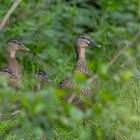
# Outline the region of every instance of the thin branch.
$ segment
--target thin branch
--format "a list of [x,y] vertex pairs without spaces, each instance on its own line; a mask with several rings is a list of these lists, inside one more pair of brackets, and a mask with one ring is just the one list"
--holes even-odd
[[27,16],[28,18],[34,15],[38,12],[41,12],[39,11],[45,9],[46,6],[40,5],[36,7],[33,11],[20,14],[21,15],[14,18],[7,22],[7,25],[15,24],[15,23],[20,21],[26,18]]
[[0,24],[0,30],[4,27],[10,16],[15,10],[16,8],[22,0],[16,0],[11,7],[7,12]]
[[49,5],[51,1],[50,0],[46,0],[43,4],[40,4],[35,7],[34,10],[33,10],[29,12],[28,11],[20,14],[20,15],[12,19],[7,22],[7,25],[15,24],[17,22],[24,20],[25,18],[29,18],[33,16],[37,13],[41,11],[42,10],[46,9]]

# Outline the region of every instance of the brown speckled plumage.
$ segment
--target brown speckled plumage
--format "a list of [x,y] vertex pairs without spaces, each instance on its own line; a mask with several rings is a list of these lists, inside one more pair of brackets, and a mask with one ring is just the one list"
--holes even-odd
[[19,77],[19,79],[22,78],[22,72],[20,64],[18,63],[15,57],[14,58],[8,57],[8,63],[7,68],[8,68],[15,73],[15,75]]
[[2,67],[4,68],[0,68],[0,75],[4,75],[9,77],[12,78],[18,78],[17,75],[8,68],[6,67]]
[[73,71],[74,73],[78,71],[83,74],[89,76],[93,75],[92,74],[92,73],[88,68],[86,62],[82,60],[78,60],[75,65]]
[[[75,74],[77,71],[89,77],[92,76],[93,73],[89,70],[87,65],[86,62],[85,53],[85,49],[89,46],[96,47],[100,48],[101,46],[97,44],[93,41],[92,41],[90,37],[86,35],[81,35],[77,38],[75,48],[77,57],[76,58],[76,63],[73,70],[73,76],[74,78]],[[80,90],[78,95],[74,94],[75,93],[68,95],[66,95],[63,99],[64,101],[68,101],[71,100],[69,101],[75,104],[75,105],[82,106],[83,103],[81,99],[80,100],[80,96],[86,96],[84,95],[91,97],[92,93],[92,92],[91,88],[84,88]],[[59,83],[59,88],[64,89],[68,89],[73,87],[72,81],[66,80],[64,80]]]
[[59,83],[58,87],[62,89],[68,89],[72,88],[72,84],[71,81],[67,80],[63,80]]
[[3,68],[1,68],[0,73],[2,73],[4,75],[8,76],[9,78],[7,85],[17,90],[19,89],[17,81],[22,78],[22,71],[20,66],[16,59],[16,52],[21,50],[24,51],[29,51],[29,49],[24,46],[20,41],[15,39],[12,39],[7,42],[8,44],[8,49],[7,47],[8,55],[8,62],[7,67]]

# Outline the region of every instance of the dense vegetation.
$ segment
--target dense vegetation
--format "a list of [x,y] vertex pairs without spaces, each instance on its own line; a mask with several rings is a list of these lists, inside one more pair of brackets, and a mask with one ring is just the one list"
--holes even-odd
[[[17,140],[21,139],[30,140],[46,139],[45,134],[51,140],[91,140],[95,139],[100,140],[140,140],[140,86],[140,65],[139,61],[140,45],[140,2],[137,0],[54,0],[22,0],[10,17],[7,23],[0,31],[0,67],[6,65],[7,54],[6,53],[6,41],[11,38],[20,37],[25,45],[30,48],[31,52],[22,54],[18,52],[17,57],[23,68],[24,74],[24,78],[21,83],[21,89],[17,92],[7,87],[5,77],[0,77],[0,113],[2,114],[0,118],[0,139],[9,140]],[[61,96],[65,95],[69,91],[62,91],[57,88],[58,82],[67,77],[71,77],[71,73],[75,60],[75,56],[74,43],[77,36],[85,32],[103,47],[100,49],[88,49],[86,53],[87,55],[87,62],[89,66],[98,78],[98,89],[93,93],[96,101],[93,108],[87,107],[84,111],[71,104],[65,103],[60,100]],[[53,86],[45,87],[37,94],[32,91],[35,83],[34,76],[34,72],[38,69],[42,69],[47,71],[53,82]],[[6,13],[14,2],[14,0],[8,1],[0,0],[0,22]],[[20,100],[21,104],[20,108],[21,112],[14,117],[11,117],[11,110],[17,108],[16,100]],[[86,127],[82,123],[83,118],[88,121]],[[82,86],[84,79],[80,78],[81,84],[76,85]]]

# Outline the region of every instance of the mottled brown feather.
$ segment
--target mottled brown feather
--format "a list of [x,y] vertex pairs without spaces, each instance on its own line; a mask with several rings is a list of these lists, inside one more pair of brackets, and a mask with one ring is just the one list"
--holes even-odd
[[[75,46],[76,54],[77,54],[76,63],[73,70],[73,78],[74,76],[77,71],[87,76],[88,76],[88,78],[92,76],[93,74],[88,68],[87,64],[86,63],[85,54],[85,50],[88,45],[87,46],[87,42],[88,44],[93,43],[93,44],[95,43],[97,47],[98,43],[97,45],[96,43],[91,41],[90,37],[86,35],[82,35],[77,39],[76,44],[76,48]],[[92,92],[91,88],[84,88],[80,90],[78,95],[73,96],[74,93],[67,95],[63,98],[64,101],[68,101],[71,100],[70,102],[74,103],[75,105],[82,106],[83,102],[80,98],[80,96],[86,96],[90,97],[92,96]],[[59,83],[58,87],[62,89],[72,89],[73,86],[72,81],[68,80],[64,80]]]
[[[8,63],[6,68],[4,68],[8,70],[6,71],[3,69],[1,72],[3,71],[3,74],[9,77],[8,86],[9,86],[16,89],[16,90],[20,88],[18,88],[18,82],[20,78],[21,80],[22,76],[22,71],[20,66],[16,59],[16,55],[15,57],[17,51],[21,50],[24,51],[29,51],[29,49],[24,46],[20,41],[15,39],[12,39],[7,42],[8,44],[8,49],[7,47],[8,55]],[[14,75],[16,76],[13,76]]]
[[22,78],[22,72],[21,67],[16,59],[17,58],[8,58],[8,63],[7,68],[8,68],[12,71],[20,78]]
[[62,89],[71,89],[72,87],[72,82],[69,80],[63,80],[59,83],[58,87]]

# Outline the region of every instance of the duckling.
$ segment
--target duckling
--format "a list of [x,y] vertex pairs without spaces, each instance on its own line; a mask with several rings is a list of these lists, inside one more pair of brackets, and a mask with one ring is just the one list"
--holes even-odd
[[[77,38],[75,46],[76,56],[76,62],[73,69],[73,79],[74,77],[76,73],[76,72],[80,72],[80,73],[85,75],[89,77],[92,76],[93,73],[90,71],[86,63],[85,52],[86,48],[91,47],[101,48],[101,46],[99,45],[94,41],[87,35],[83,34],[85,35],[81,35]],[[63,98],[65,101],[69,100],[76,105],[81,106],[83,104],[82,99],[81,101],[79,95],[77,97],[74,93],[75,96],[74,97],[72,93],[71,95],[67,95]],[[64,80],[59,83],[58,87],[62,89],[68,89],[73,87],[72,81],[66,80]],[[80,90],[79,94],[81,95],[84,96],[82,95],[87,95],[91,97],[92,90],[89,88],[84,88]]]
[[21,79],[22,77],[22,71],[20,66],[16,58],[16,52],[19,51],[29,51],[29,49],[24,46],[19,40],[15,39],[10,39],[12,40],[7,41],[8,49],[7,47],[8,57],[8,63],[6,67],[0,69],[1,74],[8,76],[11,79],[8,82],[8,84],[9,86],[18,90],[17,79]]
[[52,83],[52,80],[50,80],[48,74],[43,70],[39,70],[37,71],[36,72],[36,83],[34,89],[36,91],[40,91],[41,89],[42,84],[45,83],[49,84]]

